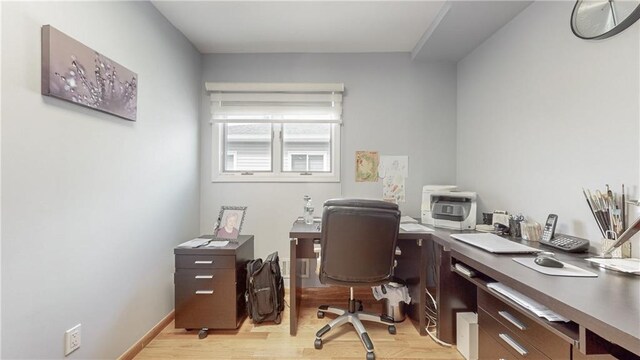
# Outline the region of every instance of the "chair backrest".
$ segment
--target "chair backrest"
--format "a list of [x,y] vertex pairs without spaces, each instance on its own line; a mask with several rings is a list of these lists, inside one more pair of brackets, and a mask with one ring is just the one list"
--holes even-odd
[[400,212],[396,204],[374,200],[352,199],[337,199],[325,201],[322,222],[320,281],[324,284],[332,284],[348,286],[361,285],[376,285],[384,283],[390,280],[393,274],[394,259],[400,221]]

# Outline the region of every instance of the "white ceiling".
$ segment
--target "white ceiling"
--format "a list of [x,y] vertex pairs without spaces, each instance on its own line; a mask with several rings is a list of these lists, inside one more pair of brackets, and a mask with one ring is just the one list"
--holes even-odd
[[517,1],[450,1],[441,10],[439,15],[416,48],[413,53],[414,59],[459,61],[533,2],[531,1],[521,0]]
[[224,1],[175,1],[151,0],[152,4],[203,53],[355,53],[378,52],[412,52],[415,59],[429,59],[457,61],[466,55],[525,8],[532,1],[477,1],[436,1],[432,0],[412,1],[393,0],[379,1],[315,1],[309,0],[287,1],[246,1],[242,0]]

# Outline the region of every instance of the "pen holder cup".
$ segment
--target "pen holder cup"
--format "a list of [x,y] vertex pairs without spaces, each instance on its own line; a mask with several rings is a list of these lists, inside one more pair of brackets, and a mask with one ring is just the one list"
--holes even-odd
[[509,232],[510,236],[518,238],[522,237],[521,225],[522,221],[522,220],[509,219]]
[[[611,258],[631,258],[631,243],[627,242],[618,248],[614,250],[611,254]],[[602,239],[602,250],[603,255],[617,240],[606,239]]]
[[520,224],[522,239],[534,242],[539,242],[541,238],[542,233],[540,224],[536,222],[529,222],[521,221]]

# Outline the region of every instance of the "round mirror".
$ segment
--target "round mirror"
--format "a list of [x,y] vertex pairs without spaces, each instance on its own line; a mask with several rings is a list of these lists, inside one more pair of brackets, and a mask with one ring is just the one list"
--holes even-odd
[[571,18],[571,27],[574,34],[580,38],[585,39],[603,39],[614,35],[622,31],[634,23],[640,16],[640,0],[578,0],[574,7]]

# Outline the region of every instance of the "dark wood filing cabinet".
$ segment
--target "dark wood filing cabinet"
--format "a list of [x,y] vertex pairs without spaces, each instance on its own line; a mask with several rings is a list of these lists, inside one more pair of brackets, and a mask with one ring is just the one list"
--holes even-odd
[[174,276],[175,292],[175,327],[189,329],[234,329],[238,328],[246,316],[245,290],[246,286],[246,264],[254,257],[254,237],[250,235],[242,235],[236,240],[223,247],[210,247],[196,248],[178,247],[174,248],[175,260],[175,272]]

